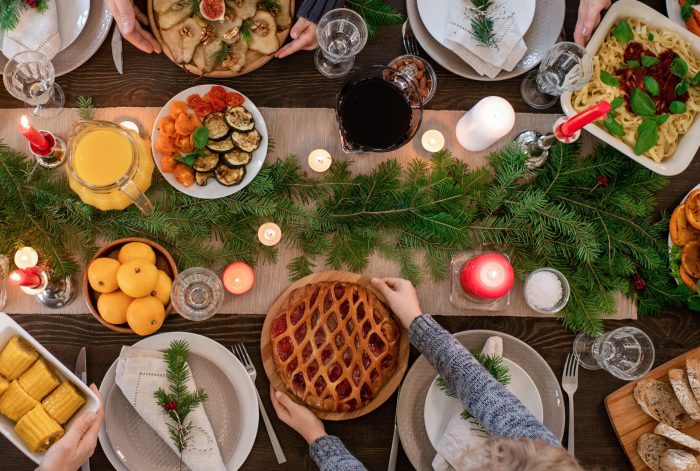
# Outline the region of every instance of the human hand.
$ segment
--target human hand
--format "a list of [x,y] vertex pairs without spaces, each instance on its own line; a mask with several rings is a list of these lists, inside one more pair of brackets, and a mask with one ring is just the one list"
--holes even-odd
[[578,45],[585,46],[593,32],[601,21],[601,11],[607,9],[611,6],[611,0],[580,0],[577,22],[574,33],[574,40]]
[[86,412],[79,416],[65,435],[49,448],[36,471],[75,471],[88,459],[92,456],[96,447],[98,434],[104,419],[104,410],[103,399],[98,389],[93,383],[89,388],[98,395],[100,407],[97,413]]
[[300,50],[314,50],[318,46],[316,34],[317,25],[305,18],[300,17],[291,29],[290,34],[292,41],[287,44],[279,50],[278,50],[274,57],[283,58]]
[[270,395],[273,406],[279,418],[298,433],[310,444],[319,438],[326,435],[325,429],[323,423],[306,407],[295,402],[286,394],[280,391],[276,391],[271,385],[270,390]]
[[381,279],[375,277],[371,279],[372,285],[385,297],[388,302],[391,309],[401,322],[404,327],[408,329],[415,318],[421,315],[422,311],[418,300],[417,293],[411,282],[407,280],[399,278],[385,278]]
[[133,5],[133,0],[107,0],[107,5],[112,14],[123,37],[133,45],[144,52],[149,53],[155,52],[159,53],[163,50],[158,42],[152,34],[142,28],[139,22],[144,25],[148,24],[148,19],[138,8]]

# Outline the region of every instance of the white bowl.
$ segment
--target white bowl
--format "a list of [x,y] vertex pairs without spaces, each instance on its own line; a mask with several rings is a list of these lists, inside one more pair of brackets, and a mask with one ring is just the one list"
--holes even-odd
[[[700,58],[700,39],[662,14],[648,6],[635,0],[620,0],[615,2],[605,15],[589,42],[586,48],[591,54],[595,55],[612,27],[619,21],[624,19],[637,18],[643,20],[650,26],[656,29],[673,31],[690,43],[693,53]],[[656,162],[652,159],[643,155],[636,155],[631,147],[595,124],[586,125],[585,129],[599,139],[620,151],[638,163],[659,174],[669,176],[679,174],[685,170],[693,159],[700,145],[700,115],[696,115],[693,124],[687,133],[680,137],[677,149],[672,155],[661,162]],[[577,114],[572,105],[572,92],[567,92],[561,96],[561,106],[568,117]]]
[[[88,411],[97,412],[100,406],[98,397],[70,370],[5,313],[0,313],[0,351],[7,344],[12,337],[19,336],[34,347],[44,360],[51,365],[61,380],[68,380],[79,390],[86,399],[86,402],[63,427],[67,432],[80,414]],[[14,430],[15,422],[0,414],[0,432],[7,438],[28,457],[39,465],[45,453],[34,453],[29,450]]]

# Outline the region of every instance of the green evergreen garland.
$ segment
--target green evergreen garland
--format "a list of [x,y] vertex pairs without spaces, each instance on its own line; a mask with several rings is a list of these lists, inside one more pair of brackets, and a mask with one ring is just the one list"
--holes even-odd
[[368,35],[371,39],[377,35],[377,29],[381,26],[388,26],[398,24],[404,21],[404,17],[392,7],[388,5],[382,0],[346,0],[344,5],[348,8],[353,10],[362,16],[367,25]]
[[27,8],[36,8],[39,13],[44,13],[48,8],[48,0],[35,0],[35,6],[30,7],[27,1],[23,0],[0,0],[0,31],[13,30],[18,24],[21,13]]

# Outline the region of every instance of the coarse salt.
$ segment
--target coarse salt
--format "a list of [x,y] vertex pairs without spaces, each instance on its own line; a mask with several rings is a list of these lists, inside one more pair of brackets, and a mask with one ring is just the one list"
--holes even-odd
[[563,289],[561,281],[557,275],[550,271],[545,270],[532,274],[528,279],[525,286],[525,296],[527,301],[530,306],[536,309],[552,309],[559,303],[563,295]]

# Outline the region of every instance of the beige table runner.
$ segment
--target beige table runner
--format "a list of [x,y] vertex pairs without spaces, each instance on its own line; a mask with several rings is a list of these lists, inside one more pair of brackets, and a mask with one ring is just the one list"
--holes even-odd
[[[291,154],[299,155],[303,167],[311,174],[305,158],[312,149],[321,148],[328,149],[336,160],[354,160],[354,171],[362,173],[368,172],[380,162],[395,158],[404,165],[416,157],[430,159],[430,154],[421,148],[419,137],[397,151],[384,154],[342,154],[333,110],[320,108],[262,108],[269,135],[276,142],[275,151],[268,156],[268,160]],[[286,268],[287,264],[299,254],[296,250],[281,247],[276,265],[262,264],[256,268],[256,282],[253,290],[242,296],[227,296],[221,313],[229,314],[265,314],[273,302],[290,283]],[[464,111],[425,111],[419,136],[427,129],[437,129],[445,135],[447,148],[458,158],[476,167],[485,165],[487,155],[508,142],[522,129],[549,130],[558,115],[544,114],[517,113],[513,131],[491,148],[479,153],[468,152],[457,143],[454,131],[456,123]],[[464,311],[453,307],[449,300],[450,280],[435,282],[427,280],[417,288],[425,312],[444,315],[543,317],[525,306],[520,285],[512,290],[510,307],[504,312]],[[76,314],[89,312],[81,294],[71,305],[57,310],[52,310],[38,304],[30,297],[11,286],[5,310],[9,313],[61,313]],[[96,118],[113,121],[128,120],[135,121],[150,131],[160,108],[109,108],[96,110]],[[24,109],[4,110],[0,114],[0,133],[7,144],[17,149],[27,150],[26,142],[16,129]],[[45,121],[33,119],[35,127],[48,129],[64,137],[68,137],[70,126],[77,117],[76,110],[66,110],[57,118]],[[398,265],[373,255],[364,274],[370,276],[395,276],[399,274]],[[619,294],[616,319],[637,319],[636,305]],[[592,149],[592,138],[584,132],[584,152]],[[318,264],[318,272],[327,268],[322,264]]]

